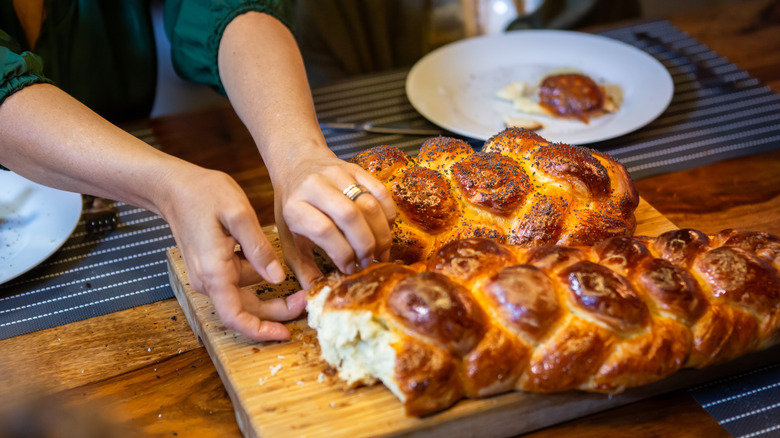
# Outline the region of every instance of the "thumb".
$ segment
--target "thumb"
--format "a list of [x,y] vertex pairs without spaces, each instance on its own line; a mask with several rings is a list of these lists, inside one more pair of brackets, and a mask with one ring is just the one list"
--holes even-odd
[[284,270],[279,260],[276,255],[276,251],[270,243],[265,235],[261,233],[254,238],[250,238],[244,241],[237,239],[241,247],[243,253],[246,259],[259,274],[267,281],[278,284],[284,281],[286,277]]

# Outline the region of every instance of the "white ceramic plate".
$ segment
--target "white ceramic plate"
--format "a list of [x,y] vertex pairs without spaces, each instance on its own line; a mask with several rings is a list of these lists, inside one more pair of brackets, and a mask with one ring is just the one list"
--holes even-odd
[[[430,121],[450,131],[469,137],[485,140],[504,129],[504,115],[540,120],[545,126],[537,132],[549,141],[583,144],[609,139],[631,132],[651,122],[661,114],[670,103],[674,90],[672,78],[664,66],[650,55],[630,45],[602,36],[571,31],[545,30],[522,30],[491,36],[477,37],[458,41],[442,47],[426,55],[413,66],[406,80],[407,96],[415,109]],[[496,92],[514,81],[524,81],[536,85],[546,75],[561,69],[576,69],[590,76],[598,83],[618,84],[623,90],[624,99],[621,108],[615,113],[591,119],[589,125],[575,120],[563,120],[547,116],[522,113],[514,109],[511,102],[495,97]]]
[[82,201],[80,194],[53,189],[30,181],[12,172],[0,170],[0,283],[6,282],[28,271],[45,260],[60,248],[72,233],[81,217]]

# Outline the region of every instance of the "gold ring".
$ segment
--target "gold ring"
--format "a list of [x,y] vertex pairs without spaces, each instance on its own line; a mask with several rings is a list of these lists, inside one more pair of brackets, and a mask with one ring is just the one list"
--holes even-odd
[[361,194],[368,193],[366,187],[358,183],[354,183],[349,186],[343,190],[343,194],[349,198],[350,200],[355,201]]

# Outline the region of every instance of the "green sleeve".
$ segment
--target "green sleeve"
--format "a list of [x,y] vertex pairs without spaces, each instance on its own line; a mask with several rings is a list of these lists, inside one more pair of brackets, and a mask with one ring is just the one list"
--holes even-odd
[[165,4],[164,19],[166,33],[171,43],[171,55],[174,68],[179,76],[192,81],[213,86],[222,94],[226,94],[220,79],[218,67],[218,52],[220,40],[226,27],[236,16],[252,11],[266,13],[276,18],[292,30],[294,19],[293,0],[167,0]]
[[43,64],[41,58],[29,51],[21,51],[17,42],[9,35],[0,29],[0,105],[4,102],[7,97],[26,86],[37,83],[51,83],[52,81],[45,77],[43,73]]
[[[53,83],[43,75],[43,64],[40,57],[28,51],[21,52],[19,45],[14,39],[4,31],[0,30],[0,104],[1,106],[7,97],[26,86],[38,83]],[[0,171],[9,170],[0,164]]]

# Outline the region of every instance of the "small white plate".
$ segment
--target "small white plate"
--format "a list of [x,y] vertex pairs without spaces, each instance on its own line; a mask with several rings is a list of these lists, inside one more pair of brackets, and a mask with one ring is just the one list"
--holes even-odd
[[0,285],[23,274],[44,261],[61,247],[74,230],[81,216],[82,206],[82,199],[80,194],[53,189],[28,180],[10,171],[0,170]]
[[[413,66],[406,80],[406,93],[413,107],[428,120],[455,133],[474,138],[485,140],[504,129],[504,115],[540,120],[545,127],[536,131],[549,141],[583,144],[605,140],[629,133],[653,121],[666,109],[672,99],[674,88],[672,78],[664,66],[650,55],[630,45],[602,36],[571,31],[547,30],[521,30],[490,36],[477,37],[458,41],[442,47],[426,55]],[[497,91],[515,81],[524,81],[536,85],[546,75],[561,69],[576,69],[591,77],[598,83],[618,84],[623,90],[623,103],[620,109],[615,113],[591,119],[589,125],[575,120],[564,120],[546,116],[521,113],[514,109],[511,102],[495,97]]]

